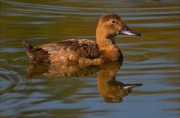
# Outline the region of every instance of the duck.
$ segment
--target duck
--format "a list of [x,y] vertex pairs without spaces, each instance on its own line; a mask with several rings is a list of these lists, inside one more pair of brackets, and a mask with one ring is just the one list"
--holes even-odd
[[118,61],[123,60],[123,55],[121,51],[118,47],[115,42],[115,36],[120,35],[141,36],[141,34],[133,31],[129,28],[121,18],[120,16],[114,13],[109,13],[100,17],[96,30],[96,41],[87,39],[68,39],[61,41],[42,45],[34,47],[26,42],[24,41],[23,40],[23,45],[25,49],[30,62],[33,63],[41,62],[50,63],[61,63],[66,65],[69,64],[93,65],[98,65],[106,63]]

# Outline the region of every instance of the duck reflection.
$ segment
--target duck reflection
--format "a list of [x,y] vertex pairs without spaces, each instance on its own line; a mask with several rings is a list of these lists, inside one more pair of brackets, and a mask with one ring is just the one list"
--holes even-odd
[[86,77],[91,76],[95,74],[100,70],[100,66],[94,65],[87,66],[73,65],[63,65],[59,64],[55,63],[57,64],[40,63],[30,63],[28,68],[28,72],[26,76],[26,80],[27,79],[31,78],[34,74],[40,74],[44,75],[48,77]]
[[117,72],[120,68],[122,64],[122,62],[114,62],[110,63],[101,65],[82,66],[76,65],[63,65],[63,66],[56,63],[56,64],[36,63],[32,63],[29,65],[28,72],[26,77],[27,79],[31,77],[35,74],[42,74],[49,77],[86,77],[91,76],[99,72],[98,75],[97,83],[99,92],[101,96],[102,97],[103,97],[105,102],[112,103],[122,102],[124,97],[131,93],[132,88],[140,86],[142,86],[142,84],[125,84],[121,82],[116,80],[116,74]]
[[138,86],[142,86],[142,84],[125,84],[121,82],[116,80],[116,74],[119,69],[120,69],[120,65],[117,65],[120,63],[108,63],[110,64],[103,65],[101,70],[99,71],[98,80],[98,89],[100,94],[104,99],[105,102],[112,103],[122,102],[123,101],[123,97],[127,96],[130,92],[131,94],[131,89]]

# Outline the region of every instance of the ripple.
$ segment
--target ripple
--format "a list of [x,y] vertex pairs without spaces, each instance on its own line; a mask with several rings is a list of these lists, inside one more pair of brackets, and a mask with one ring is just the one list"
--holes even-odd
[[10,71],[4,68],[0,68],[0,76],[1,74],[0,81],[1,81],[0,84],[1,82],[0,87],[1,85],[0,90],[0,94],[2,94],[0,95],[5,94],[11,91],[12,90],[18,85],[19,81],[19,77],[17,73],[18,72]]
[[35,22],[10,22],[7,24],[24,24],[22,25],[26,24],[30,24],[34,25],[41,24],[55,24],[57,22],[44,22],[40,21],[42,22],[38,21],[40,22],[37,21]]
[[149,27],[153,27],[151,28],[156,27],[169,27],[176,26],[180,26],[180,24],[178,23],[150,23],[146,24],[141,24],[137,26]]
[[[88,116],[95,113],[96,116],[109,117],[125,116],[129,115],[131,117],[132,115],[146,117],[151,110],[151,117],[171,117],[168,112],[160,112],[171,105],[171,109],[177,109],[179,104],[174,105],[173,102],[178,100],[179,93],[177,89],[179,80],[179,72],[180,72],[178,60],[179,45],[177,44],[179,35],[179,7],[176,0],[158,0],[144,1],[138,0],[133,2],[128,0],[124,1],[119,1],[115,0],[111,1],[75,1],[71,0],[65,1],[34,1],[12,0],[1,0],[1,9],[0,14],[2,17],[2,36],[0,53],[1,53],[0,61],[1,65],[0,70],[0,83],[1,115],[12,117],[28,117],[49,116],[55,117],[56,114],[66,117],[65,114],[69,117],[76,115],[78,117]],[[123,41],[118,45],[122,51],[125,59],[121,68],[118,72],[116,78],[126,83],[142,83],[145,85],[141,88],[137,88],[135,92],[125,99],[122,104],[105,104],[98,94],[97,87],[96,75],[91,78],[47,78],[41,75],[36,75],[27,81],[24,81],[24,76],[27,70],[28,60],[24,50],[21,45],[22,39],[33,41],[33,45],[52,42],[53,39],[64,38],[66,34],[70,37],[77,36],[81,38],[87,37],[95,40],[94,32],[95,26],[99,17],[108,12],[115,12],[122,16],[122,19],[135,29],[144,35],[142,37],[134,38],[125,37]],[[172,110],[170,114],[175,114]],[[133,107],[138,105],[142,107]],[[89,28],[93,27],[93,31]],[[75,33],[77,29],[79,33]]]
[[24,52],[23,48],[1,48],[0,52],[2,53],[9,52]]

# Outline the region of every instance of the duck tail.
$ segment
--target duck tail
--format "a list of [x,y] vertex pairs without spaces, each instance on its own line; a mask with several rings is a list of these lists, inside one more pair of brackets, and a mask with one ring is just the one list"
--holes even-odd
[[24,48],[27,50],[25,51],[30,53],[33,48],[34,47],[30,45],[23,40],[23,43],[22,43],[24,47]]
[[48,51],[46,51],[43,49],[39,47],[34,47],[30,45],[23,40],[23,43],[22,43],[25,49],[28,56],[30,62],[51,62],[49,60],[49,56]]

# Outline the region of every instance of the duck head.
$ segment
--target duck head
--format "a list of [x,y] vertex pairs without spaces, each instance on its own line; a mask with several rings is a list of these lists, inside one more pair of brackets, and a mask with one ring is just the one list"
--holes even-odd
[[110,13],[105,15],[104,15],[100,18],[96,31],[96,35],[104,35],[104,37],[112,39],[113,38],[117,35],[123,34],[124,35],[137,36],[141,36],[141,34],[133,31],[122,21],[121,17],[116,14]]

